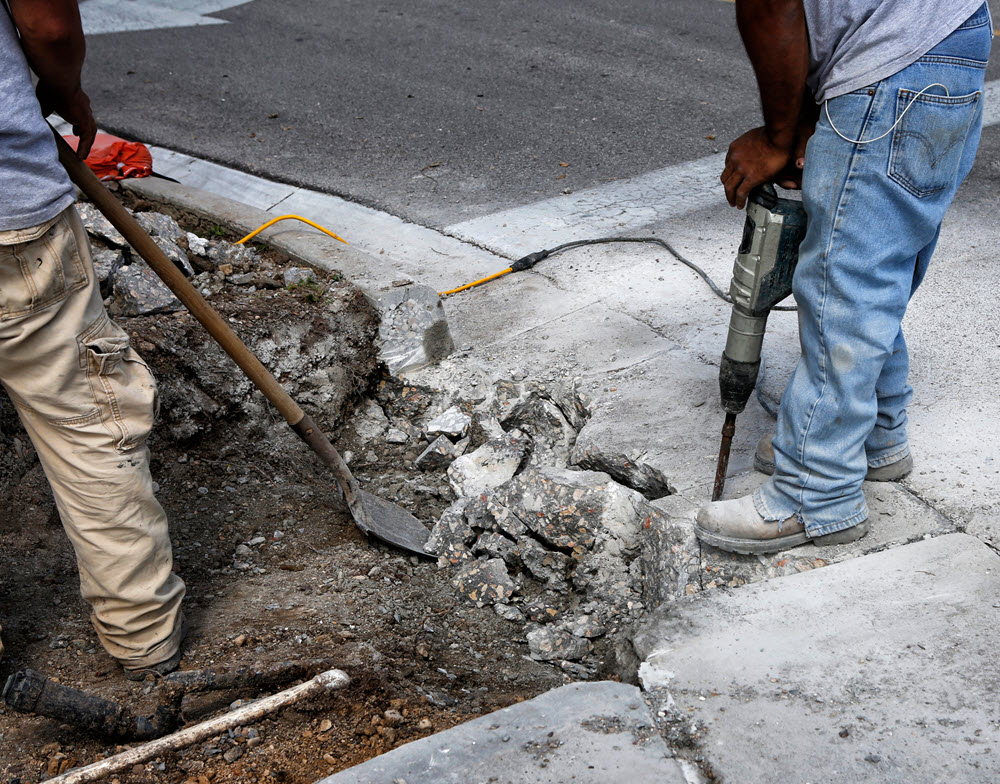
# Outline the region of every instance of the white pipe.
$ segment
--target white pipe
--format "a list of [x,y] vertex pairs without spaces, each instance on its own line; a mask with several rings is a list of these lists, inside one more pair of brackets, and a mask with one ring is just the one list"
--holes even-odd
[[233,728],[257,722],[267,715],[303,699],[344,688],[351,682],[348,675],[341,670],[330,669],[299,685],[262,699],[210,720],[184,729],[84,767],[71,770],[59,776],[47,780],[45,784],[80,784],[97,780],[126,768],[149,761],[167,752],[187,747],[202,740],[219,735]]

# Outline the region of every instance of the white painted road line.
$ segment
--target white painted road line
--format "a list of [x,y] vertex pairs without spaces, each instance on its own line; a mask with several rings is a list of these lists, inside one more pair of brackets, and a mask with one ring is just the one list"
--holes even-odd
[[[509,256],[515,256],[575,239],[623,234],[684,214],[724,202],[724,193],[719,180],[726,155],[719,154],[645,173],[630,179],[502,211],[448,226],[445,231],[449,234]],[[984,126],[1000,124],[1000,79],[986,83],[984,94]]]
[[540,248],[547,248],[574,239],[622,234],[674,216],[716,204],[721,201],[722,189],[718,179],[723,167],[725,154],[718,154],[651,172],[626,180],[506,210],[446,227],[446,233],[507,255],[516,255]]
[[206,25],[225,24],[225,20],[212,18],[204,15],[218,12],[228,8],[245,4],[248,0],[85,0],[79,4],[85,34],[91,35],[120,32]]

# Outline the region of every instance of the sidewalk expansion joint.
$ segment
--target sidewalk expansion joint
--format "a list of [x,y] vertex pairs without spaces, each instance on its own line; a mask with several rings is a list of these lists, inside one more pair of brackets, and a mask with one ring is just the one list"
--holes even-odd
[[953,516],[938,508],[931,502],[925,498],[905,481],[896,482],[900,489],[928,509],[942,517],[952,525],[954,526],[957,532],[965,533],[965,526],[958,521]]

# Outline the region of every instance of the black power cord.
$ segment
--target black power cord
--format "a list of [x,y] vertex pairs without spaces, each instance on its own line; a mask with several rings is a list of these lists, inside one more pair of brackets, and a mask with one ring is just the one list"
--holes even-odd
[[[584,246],[604,244],[623,243],[655,244],[667,250],[673,257],[696,273],[709,287],[715,295],[727,303],[732,304],[732,299],[729,294],[720,288],[702,267],[685,257],[668,242],[662,239],[654,237],[607,237],[591,239],[570,241],[547,250],[538,251],[523,257],[512,264],[511,271],[519,271],[529,269],[542,260],[554,254]],[[777,311],[797,311],[796,306],[778,306],[771,308]]]

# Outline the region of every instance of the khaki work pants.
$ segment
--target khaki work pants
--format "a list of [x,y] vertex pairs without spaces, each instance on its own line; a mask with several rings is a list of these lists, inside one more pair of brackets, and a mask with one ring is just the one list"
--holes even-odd
[[92,622],[106,651],[130,670],[147,667],[174,656],[180,644],[183,583],[172,571],[172,556],[165,514],[154,496],[145,441],[152,426],[156,404],[156,384],[148,367],[130,346],[127,334],[111,320],[104,309],[92,263],[88,238],[73,206],[53,221],[28,230],[0,232],[0,380],[12,400],[37,451],[78,562],[82,594],[92,607]]

